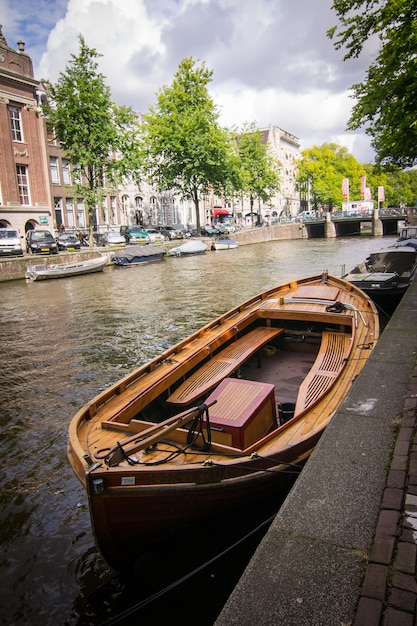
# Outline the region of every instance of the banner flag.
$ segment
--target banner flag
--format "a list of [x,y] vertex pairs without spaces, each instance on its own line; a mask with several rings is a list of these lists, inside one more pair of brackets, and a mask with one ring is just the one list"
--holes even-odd
[[347,199],[349,196],[349,180],[348,178],[344,178],[342,182],[342,195],[344,199]]

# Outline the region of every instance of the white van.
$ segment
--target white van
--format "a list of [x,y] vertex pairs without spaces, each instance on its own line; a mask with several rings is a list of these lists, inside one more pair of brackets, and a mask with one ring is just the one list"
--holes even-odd
[[316,219],[317,215],[317,212],[313,210],[308,210],[310,211],[302,211],[297,217],[298,220],[303,221],[307,220]]
[[16,230],[9,228],[0,228],[0,256],[23,256],[23,250],[21,241],[22,239]]

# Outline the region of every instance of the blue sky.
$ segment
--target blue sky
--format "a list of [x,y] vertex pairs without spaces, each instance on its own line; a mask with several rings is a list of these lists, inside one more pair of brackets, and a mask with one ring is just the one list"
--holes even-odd
[[17,48],[17,40],[25,41],[27,53],[33,58],[36,79],[46,78],[54,82],[67,65],[71,54],[78,53],[78,35],[82,33],[88,46],[95,48],[101,54],[100,67],[116,101],[143,113],[155,102],[157,90],[163,85],[170,84],[180,61],[189,56],[202,61],[213,71],[213,81],[208,87],[220,113],[220,121],[223,125],[240,127],[246,122],[255,122],[260,129],[274,124],[300,138],[302,149],[329,142],[345,145],[360,162],[372,162],[374,157],[365,132],[347,133],[345,129],[354,102],[350,96],[349,87],[363,79],[374,52],[368,45],[368,52],[358,60],[343,62],[343,53],[335,51],[331,42],[326,36],[327,29],[336,23],[336,15],[331,9],[332,0],[19,0],[0,0],[0,22],[9,47]]

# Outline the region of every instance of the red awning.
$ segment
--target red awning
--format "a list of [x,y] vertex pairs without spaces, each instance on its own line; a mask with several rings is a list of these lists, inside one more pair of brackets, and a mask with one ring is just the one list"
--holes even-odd
[[213,211],[213,214],[214,218],[219,217],[217,216],[222,215],[224,216],[229,215],[229,213],[228,209],[219,208],[215,208]]

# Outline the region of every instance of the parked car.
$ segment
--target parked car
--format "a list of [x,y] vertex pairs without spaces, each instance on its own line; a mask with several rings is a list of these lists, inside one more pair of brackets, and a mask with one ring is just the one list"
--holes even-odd
[[26,237],[26,250],[28,253],[49,254],[58,254],[58,244],[50,231],[44,230],[28,230]]
[[172,226],[164,225],[160,226],[156,226],[155,229],[162,233],[165,237],[166,239],[170,240],[183,239],[183,233]]
[[100,236],[100,241],[101,245],[105,246],[114,247],[122,247],[126,246],[126,241],[125,237],[118,232],[109,230]]
[[147,231],[150,243],[161,243],[165,241],[166,239],[164,235],[159,231],[155,229],[147,229]]
[[204,236],[217,236],[219,235],[219,231],[215,228],[212,226],[208,224],[202,226],[200,230],[201,230],[201,234]]
[[233,225],[224,223],[218,223],[214,228],[219,231],[220,234],[229,234],[235,232],[235,228]]
[[145,243],[149,243],[149,238],[147,230],[141,226],[135,225],[130,226],[120,226],[120,234],[125,237],[126,242],[130,244]]
[[59,235],[57,241],[59,251],[71,251],[80,250],[81,246],[80,239],[74,234],[67,233],[63,233]]
[[23,256],[23,250],[21,240],[17,231],[13,229],[7,228],[0,228],[0,256]]

